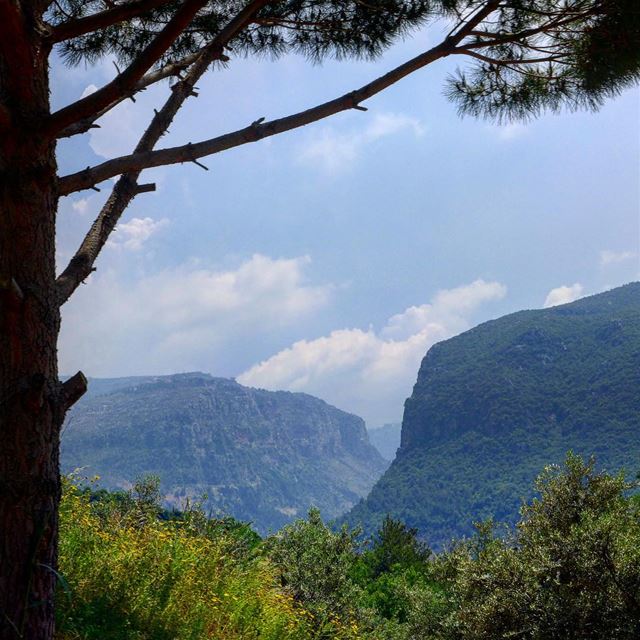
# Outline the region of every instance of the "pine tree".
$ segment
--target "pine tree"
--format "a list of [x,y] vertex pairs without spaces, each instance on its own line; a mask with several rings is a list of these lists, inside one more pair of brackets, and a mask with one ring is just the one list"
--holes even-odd
[[[534,117],[545,109],[595,107],[637,80],[640,74],[640,20],[636,0],[53,0],[0,0],[0,638],[49,639],[53,634],[53,595],[56,579],[57,512],[60,493],[58,458],[60,427],[67,409],[86,391],[86,380],[80,372],[62,384],[58,378],[56,348],[61,307],[93,269],[98,255],[126,207],[138,195],[155,187],[138,181],[145,168],[189,161],[291,130],[348,109],[366,110],[361,102],[426,66],[448,56],[462,56],[470,63],[466,70],[448,81],[449,92],[461,112],[500,119]],[[392,42],[438,19],[449,25],[448,34],[435,46],[359,88],[304,111],[271,121],[258,120],[235,132],[178,147],[155,149],[185,100],[197,95],[196,82],[204,73],[230,63],[230,55],[303,53],[310,59],[379,57]],[[97,125],[100,117],[144,88],[169,80],[168,100],[157,111],[132,153],[62,177],[56,174],[56,141],[61,138],[84,134]],[[118,176],[111,194],[69,264],[55,277],[55,220],[59,198],[95,185]],[[89,95],[52,113],[49,102],[49,56],[56,49],[70,66],[112,56],[121,69],[113,80]]]

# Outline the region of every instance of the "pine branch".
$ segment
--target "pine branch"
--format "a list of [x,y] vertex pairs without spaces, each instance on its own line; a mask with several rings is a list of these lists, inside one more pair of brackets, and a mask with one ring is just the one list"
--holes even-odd
[[117,76],[114,80],[90,95],[52,114],[45,123],[43,129],[43,135],[55,137],[61,130],[78,121],[95,115],[118,99],[129,94],[144,75],[161,57],[170,47],[175,40],[190,23],[200,9],[206,4],[208,0],[186,0],[166,26],[154,39],[150,44],[132,63],[128,68]]
[[466,47],[460,47],[453,53],[465,55],[495,66],[524,65],[538,64],[548,62],[561,62],[567,57],[563,55],[553,55],[537,58],[507,58],[503,59],[487,56],[465,48]]
[[[555,29],[577,22],[591,16],[596,15],[596,10],[592,8],[583,13],[574,15],[570,17],[559,18],[526,30],[509,34],[485,34],[490,36],[488,40],[484,41],[472,41],[464,44],[464,49],[479,49],[517,42],[524,43],[527,39],[540,34],[547,34]],[[528,48],[527,44],[523,45]]]
[[251,142],[304,126],[348,109],[366,110],[359,104],[410,74],[441,58],[454,53],[458,44],[497,8],[501,0],[490,0],[456,32],[431,49],[419,55],[366,85],[335,99],[299,113],[269,122],[256,121],[249,126],[231,133],[194,144],[190,143],[176,147],[154,151],[144,151],[113,159],[59,179],[59,195],[65,195],[92,187],[107,179],[130,171],[191,161]]
[[135,153],[110,160],[91,168],[63,177],[59,181],[59,195],[65,195],[91,187],[109,178],[131,171],[177,163],[192,162],[201,157],[218,153],[239,146],[307,125],[345,110],[354,109],[365,109],[360,107],[360,103],[385,89],[406,76],[436,60],[452,53],[455,45],[448,43],[439,45],[364,86],[335,99],[312,108],[280,119],[262,123],[257,121],[242,129],[217,137],[200,142],[154,151]]
[[[494,10],[500,0],[491,0],[460,29],[437,46],[402,65],[361,88],[322,105],[288,117],[266,123],[259,119],[246,128],[208,141],[159,151],[152,150],[184,100],[190,95],[196,80],[206,70],[209,60],[205,55],[190,69],[184,80],[176,85],[176,90],[153,120],[132,154],[59,180],[60,194],[66,194],[92,186],[109,176],[121,175],[110,197],[67,267],[57,280],[58,301],[61,306],[94,268],[93,264],[122,213],[137,193],[148,190],[136,183],[143,168],[188,161],[198,164],[197,158],[302,126],[347,109],[367,110],[360,103],[417,70],[441,58],[451,54],[472,29]],[[216,42],[211,42],[209,56],[221,51],[221,46],[236,34],[266,2],[255,0],[220,34]]]
[[88,381],[84,374],[80,370],[77,373],[64,382],[61,386],[61,403],[65,411],[66,411],[82,397],[86,393],[88,386]]
[[51,27],[50,33],[45,40],[51,45],[87,34],[139,16],[162,5],[167,4],[173,0],[136,0],[81,18],[67,21]]
[[[145,74],[142,79],[138,81],[133,89],[129,94],[120,96],[115,100],[97,113],[78,121],[67,127],[58,133],[58,138],[65,138],[84,133],[93,128],[100,127],[95,122],[122,102],[150,86],[162,80],[175,76],[177,77],[196,61],[207,48],[203,46],[200,50],[177,61],[170,63],[155,71]],[[221,54],[220,59],[226,61],[227,57]]]
[[[108,199],[79,248],[67,267],[58,278],[56,284],[59,304],[63,304],[91,272],[96,259],[122,214],[136,195],[151,190],[149,185],[136,184],[142,169],[133,169],[121,175]],[[151,151],[170,126],[179,109],[193,93],[195,84],[213,61],[223,57],[223,47],[252,21],[259,11],[274,0],[253,0],[234,18],[225,27],[202,51],[183,79],[172,88],[172,94],[161,109],[157,112],[135,148],[134,155]]]

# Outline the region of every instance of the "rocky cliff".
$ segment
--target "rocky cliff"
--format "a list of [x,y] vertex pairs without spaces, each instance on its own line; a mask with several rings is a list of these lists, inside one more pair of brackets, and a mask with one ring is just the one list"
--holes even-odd
[[635,283],[575,302],[548,309],[519,312],[482,325],[432,347],[423,360],[411,398],[406,401],[399,452],[394,462],[366,499],[354,508],[347,520],[364,525],[367,530],[374,529],[388,511],[418,529],[436,547],[451,537],[472,533],[472,522],[489,517],[514,521],[521,500],[527,496],[533,479],[545,464],[560,462],[569,448],[586,456],[595,454],[600,466],[615,471],[623,467],[633,476],[640,468],[640,283]]
[[90,382],[91,393],[72,410],[64,428],[62,442],[62,468],[65,473],[81,466],[86,476],[100,475],[100,485],[110,488],[125,488],[139,476],[150,473],[160,476],[162,489],[171,504],[178,506],[186,499],[206,495],[205,508],[253,522],[260,532],[278,528],[294,517],[303,515],[311,505],[318,506],[326,518],[337,517],[365,495],[386,467],[386,463],[370,443],[362,419],[339,410],[312,396],[298,393],[264,391],[245,387],[232,380],[211,377],[205,374],[186,374],[153,378],[98,380]]

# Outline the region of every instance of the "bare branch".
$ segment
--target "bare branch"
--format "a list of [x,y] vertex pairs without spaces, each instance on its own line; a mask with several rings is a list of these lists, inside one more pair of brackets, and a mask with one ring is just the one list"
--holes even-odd
[[146,168],[193,161],[198,158],[213,154],[307,125],[345,110],[356,108],[362,102],[420,68],[453,52],[453,45],[444,46],[441,44],[402,65],[385,75],[362,87],[330,101],[307,110],[279,119],[249,126],[231,133],[193,144],[189,144],[155,151],[137,153],[113,159],[96,166],[62,178],[59,182],[59,194],[65,195],[88,188],[111,177],[133,170],[141,170]]
[[152,192],[156,191],[156,184],[154,183],[147,183],[145,184],[138,184],[137,187],[136,191],[136,195],[139,194],[145,193]]
[[[122,175],[75,255],[56,282],[59,304],[63,304],[92,270],[94,262],[120,217],[135,196],[155,189],[155,185],[141,185],[137,184],[141,169],[134,168]],[[167,100],[161,110],[157,111],[149,126],[138,143],[134,153],[150,152],[161,137],[167,130],[181,106],[193,93],[194,85],[206,71],[213,60],[221,58],[223,48],[233,37],[248,25],[262,8],[275,0],[252,0],[238,15],[234,17],[204,49],[182,80],[173,86],[171,95]]]
[[497,7],[499,0],[491,0],[454,34],[432,49],[418,56],[359,89],[324,104],[288,117],[264,123],[262,118],[242,130],[199,143],[158,151],[152,149],[185,99],[191,94],[195,81],[205,70],[211,55],[218,51],[224,39],[233,37],[236,28],[241,29],[250,19],[252,14],[267,2],[256,0],[245,9],[246,22],[241,14],[219,35],[220,43],[212,42],[210,51],[194,64],[183,81],[176,84],[174,93],[153,120],[132,155],[112,160],[92,169],[88,169],[60,180],[59,192],[65,194],[92,186],[106,178],[121,174],[120,179],[78,251],[57,281],[59,303],[63,304],[92,269],[96,258],[125,208],[141,189],[137,182],[140,172],[145,168],[186,161],[196,162],[198,158],[302,126],[347,109],[365,110],[360,103],[408,75],[438,59],[454,53],[458,44]]
[[149,45],[132,63],[128,68],[117,76],[114,80],[90,95],[52,114],[44,124],[43,133],[47,135],[54,136],[63,129],[81,119],[89,117],[99,112],[119,98],[131,92],[137,83],[168,49],[201,8],[206,4],[207,0],[186,0],[169,22]]
[[63,383],[61,388],[62,394],[61,402],[65,412],[74,404],[86,393],[88,384],[87,379],[81,371],[78,371],[77,373]]
[[526,39],[537,35],[549,33],[553,29],[567,25],[594,14],[596,10],[588,10],[581,14],[567,18],[553,20],[541,25],[525,30],[508,34],[501,34],[491,35],[488,41],[476,40],[462,44],[465,49],[480,49],[515,42],[526,42]]
[[61,178],[59,182],[59,195],[65,195],[88,188],[111,177],[130,171],[190,161],[267,137],[298,128],[348,109],[358,108],[361,102],[380,92],[410,74],[439,59],[455,52],[457,44],[499,4],[499,0],[492,0],[455,34],[430,50],[419,55],[382,76],[358,89],[323,104],[287,117],[259,124],[254,123],[247,127],[228,134],[200,142],[156,151],[142,151],[110,160],[96,166]]
[[[62,138],[69,137],[87,132],[90,129],[96,127],[95,122],[119,104],[139,92],[160,81],[174,76],[178,76],[197,60],[205,50],[206,46],[199,50],[177,61],[170,63],[155,71],[147,73],[137,82],[132,91],[125,95],[122,95],[95,114],[78,121],[68,126],[58,133],[58,138]],[[229,59],[224,55],[220,55],[220,60],[225,61]]]
[[143,14],[164,4],[168,4],[172,0],[135,0],[79,19],[72,19],[52,27],[50,33],[46,39],[49,44],[53,44],[81,36],[113,25]]
[[567,56],[558,55],[554,55],[538,58],[524,58],[502,59],[488,56],[469,50],[464,47],[458,47],[454,53],[466,55],[490,64],[498,66],[523,65],[537,64],[547,62],[560,62]]

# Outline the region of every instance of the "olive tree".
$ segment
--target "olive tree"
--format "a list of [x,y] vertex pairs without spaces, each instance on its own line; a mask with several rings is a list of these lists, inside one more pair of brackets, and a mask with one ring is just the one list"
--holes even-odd
[[476,538],[462,543],[436,561],[442,591],[437,601],[409,592],[411,637],[459,640],[500,640],[508,638],[574,640],[598,640],[608,638],[631,640],[640,635],[640,513],[637,500],[627,494],[639,484],[626,482],[623,476],[596,471],[593,459],[588,463],[570,453],[563,466],[549,466],[535,482],[539,497],[522,507],[520,520],[510,534],[498,536],[492,523],[481,524]]

